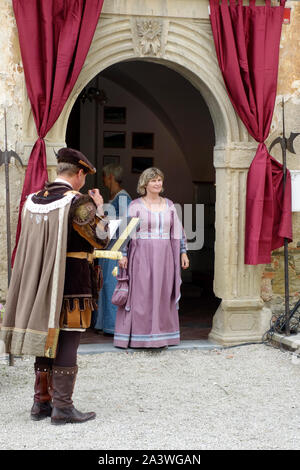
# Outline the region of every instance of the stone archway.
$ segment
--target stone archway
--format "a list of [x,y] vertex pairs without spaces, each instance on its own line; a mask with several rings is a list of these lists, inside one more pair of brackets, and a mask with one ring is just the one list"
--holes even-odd
[[[260,290],[262,267],[244,266],[244,243],[245,199],[247,171],[255,152],[256,146],[234,111],[226,92],[216,58],[210,25],[207,19],[194,19],[153,16],[142,17],[127,15],[113,14],[101,16],[87,59],[70,97],[64,108],[60,117],[46,137],[48,163],[50,172],[55,163],[52,149],[64,146],[68,118],[76,99],[83,88],[93,77],[108,67],[121,61],[142,60],[157,62],[170,68],[183,75],[201,93],[207,104],[215,127],[216,143],[214,150],[214,165],[216,172],[216,227],[214,292],[222,301],[214,317],[213,326],[210,337],[224,344],[260,340],[269,323],[270,311],[264,308],[260,295]],[[25,132],[25,141],[29,143],[27,151],[25,146],[25,162],[35,137],[33,120],[30,116]],[[25,116],[31,115],[28,106]]]

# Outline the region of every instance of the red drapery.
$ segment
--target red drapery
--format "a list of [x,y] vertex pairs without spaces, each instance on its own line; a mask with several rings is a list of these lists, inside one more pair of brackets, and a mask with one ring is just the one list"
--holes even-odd
[[249,0],[249,6],[244,6],[241,0],[220,0],[210,0],[210,18],[218,61],[231,102],[249,132],[259,143],[255,156],[248,171],[246,205],[245,256],[245,264],[270,263],[272,250],[282,246],[285,238],[292,241],[291,186],[290,172],[287,171],[285,192],[283,188],[283,166],[270,155],[264,142],[268,136],[273,114],[276,95],[279,55],[279,48],[285,0],[281,0],[280,6],[271,7],[270,0],[266,0],[265,6],[255,6],[255,0]]
[[68,98],[82,68],[92,40],[104,0],[13,0],[13,5],[18,31],[28,97],[30,101],[38,135],[39,136],[33,148],[29,159],[20,203],[16,242],[12,260],[13,262],[21,228],[21,213],[26,197],[31,193],[41,189],[48,178],[45,145],[44,138],[59,116]]

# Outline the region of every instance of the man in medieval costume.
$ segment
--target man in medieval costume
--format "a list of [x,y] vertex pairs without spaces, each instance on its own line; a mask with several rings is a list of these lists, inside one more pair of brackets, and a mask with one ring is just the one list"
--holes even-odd
[[35,355],[34,367],[35,371],[34,401],[31,411],[31,418],[37,421],[51,415],[51,424],[59,424],[83,422],[95,418],[95,412],[83,413],[74,408],[72,396],[78,370],[77,361],[77,351],[80,340],[81,332],[90,326],[91,314],[96,307],[99,290],[99,279],[93,263],[93,248],[104,249],[109,241],[108,221],[103,214],[103,199],[98,189],[91,190],[86,196],[78,192],[84,186],[87,173],[94,174],[96,170],[86,157],[79,151],[68,148],[63,148],[58,151],[57,177],[53,183],[46,183],[45,187],[39,192],[28,196],[22,212],[22,227],[7,298],[5,315],[0,334],[6,345],[6,352],[16,355]]

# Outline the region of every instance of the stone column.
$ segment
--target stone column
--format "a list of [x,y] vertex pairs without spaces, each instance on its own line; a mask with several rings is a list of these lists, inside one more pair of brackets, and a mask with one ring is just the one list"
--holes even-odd
[[224,344],[231,344],[252,341],[260,341],[263,334],[268,328],[271,315],[271,311],[265,307],[260,295],[263,266],[250,266],[244,264],[245,215],[246,199],[246,188],[247,172],[256,150],[256,143],[231,143],[229,147],[215,147],[214,154],[214,163],[216,170],[216,227],[214,291],[216,296],[222,299],[218,309],[213,319],[213,325],[209,338]]

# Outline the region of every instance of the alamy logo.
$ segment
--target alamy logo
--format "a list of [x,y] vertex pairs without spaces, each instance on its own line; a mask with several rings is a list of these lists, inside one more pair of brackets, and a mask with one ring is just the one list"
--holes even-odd
[[[134,238],[139,236],[153,238],[157,235],[158,238],[167,238],[172,232],[172,237],[179,240],[186,240],[187,244],[187,249],[190,251],[200,250],[204,244],[204,204],[184,204],[183,207],[179,204],[174,204],[175,210],[172,218],[165,217],[164,211],[160,212],[152,212],[152,216],[149,213],[148,220],[143,220],[135,232],[131,233],[130,237]],[[119,218],[123,220],[119,228],[121,234],[126,227],[126,219],[134,214],[128,214],[127,197],[120,196],[118,204],[119,204],[118,210]],[[105,214],[112,220],[117,219],[115,206],[107,202],[103,207]],[[139,216],[137,208],[135,218]],[[116,239],[116,233],[111,238]]]

